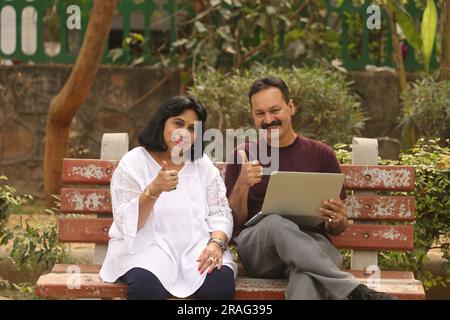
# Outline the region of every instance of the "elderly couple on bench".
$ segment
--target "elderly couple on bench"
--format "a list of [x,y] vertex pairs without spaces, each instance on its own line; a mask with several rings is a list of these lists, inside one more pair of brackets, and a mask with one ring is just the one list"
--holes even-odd
[[[287,85],[279,78],[269,77],[254,81],[249,92],[249,100],[254,123],[257,129],[268,129],[264,138],[238,146],[233,152],[234,161],[227,164],[225,184],[209,157],[200,152],[192,152],[196,139],[202,146],[202,137],[195,135],[196,123],[205,124],[207,113],[204,107],[194,99],[180,96],[172,98],[161,105],[139,137],[140,146],[133,149],[123,156],[111,179],[111,191],[114,221],[109,232],[110,239],[107,254],[100,272],[102,280],[108,282],[122,281],[128,286],[127,299],[165,299],[169,297],[208,299],[233,299],[237,267],[227,246],[234,230],[238,254],[249,276],[265,278],[288,278],[285,299],[395,299],[389,295],[375,291],[360,283],[350,274],[338,269],[342,262],[342,256],[329,240],[328,236],[342,233],[348,224],[344,189],[338,199],[325,199],[320,210],[324,222],[316,228],[300,228],[297,224],[278,215],[269,215],[254,226],[245,227],[244,223],[261,210],[269,179],[263,172],[263,166],[258,160],[248,161],[250,143],[269,144],[277,139],[280,171],[323,172],[340,172],[340,166],[330,146],[294,133],[291,120],[296,110]],[[176,161],[172,154],[182,155]]]

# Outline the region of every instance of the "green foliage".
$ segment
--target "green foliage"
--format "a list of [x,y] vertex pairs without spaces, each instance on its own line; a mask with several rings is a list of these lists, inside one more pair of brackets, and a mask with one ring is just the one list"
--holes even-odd
[[56,225],[49,226],[40,224],[33,226],[26,224],[25,228],[16,227],[13,245],[9,255],[17,268],[21,270],[32,271],[36,266],[41,266],[47,269],[51,268],[56,263],[62,262],[66,256],[66,254],[64,246],[58,242]]
[[[0,245],[5,246],[12,240],[12,245],[9,251],[9,257],[14,264],[19,270],[32,272],[36,268],[43,268],[48,270],[56,263],[61,262],[67,258],[64,245],[58,242],[56,225],[50,225],[39,224],[33,227],[27,223],[25,227],[21,224],[12,227],[6,226],[12,209],[17,209],[31,199],[31,196],[22,196],[16,195],[16,190],[5,184],[8,178],[0,176],[0,207]],[[53,208],[45,211],[49,214],[58,214],[59,208]]]
[[345,164],[349,164],[353,161],[352,160],[351,146],[347,144],[339,143],[333,146],[334,151],[337,158],[340,163]]
[[431,59],[435,43],[437,26],[438,24],[438,14],[435,2],[435,0],[427,0],[427,5],[423,15],[422,25],[421,26],[421,36],[423,41],[422,46],[422,50],[424,58],[424,66],[426,71],[429,72]]
[[[36,268],[48,270],[56,263],[60,263],[68,258],[64,245],[58,242],[58,234],[56,224],[49,225],[45,224],[39,224],[32,226],[26,223],[25,227],[18,225],[14,227],[14,240],[9,255],[15,266],[20,270],[31,271]],[[51,215],[59,215],[59,203],[60,201],[58,196],[53,196],[58,206],[44,211]]]
[[31,284],[33,283],[26,282],[22,282],[18,284],[14,283],[10,283],[10,287],[18,292],[19,294],[24,295],[31,298],[34,298],[35,289],[35,285]]
[[395,13],[396,21],[400,26],[405,36],[409,43],[414,49],[419,50],[422,46],[422,41],[421,34],[417,31],[412,18],[405,8],[406,3],[403,3],[406,1],[392,0],[387,0],[387,7],[391,12]]
[[[410,270],[414,271],[418,277],[424,281],[425,287],[430,287],[436,284],[438,281],[450,283],[450,264],[447,262],[444,266],[447,276],[443,278],[433,279],[430,273],[424,271],[423,267],[427,260],[426,255],[429,249],[434,248],[438,248],[442,253],[444,258],[448,260],[450,251],[450,195],[448,191],[450,188],[450,154],[449,141],[447,139],[445,148],[439,145],[443,141],[435,140],[430,140],[428,143],[421,139],[415,147],[400,156],[400,163],[406,165],[411,165],[415,166],[415,187],[414,194],[416,198],[415,251],[405,256],[404,263],[409,264]],[[385,262],[389,263],[389,259]]]
[[406,1],[402,0],[387,0],[386,8],[395,14],[397,23],[399,24],[409,44],[416,50],[421,52],[424,67],[427,72],[430,72],[430,64],[436,39],[436,34],[438,22],[438,14],[435,0],[426,0],[426,4],[421,23],[421,30],[420,32],[416,29],[415,22],[406,9]]
[[[404,165],[411,165],[415,167],[415,184],[414,193],[416,204],[416,219],[414,227],[415,233],[415,249],[411,252],[380,252],[380,265],[383,270],[408,270],[414,272],[417,279],[421,280],[427,289],[439,284],[450,283],[450,262],[443,263],[444,276],[437,276],[426,270],[425,265],[429,260],[426,255],[430,249],[439,249],[444,259],[450,259],[450,195],[448,191],[450,187],[450,141],[431,140],[427,141],[421,139],[413,148],[402,153],[399,161],[380,160],[380,164]],[[336,150],[339,161],[348,163],[351,157],[348,147],[339,144]]]
[[113,63],[120,62],[129,65],[134,66],[142,64],[144,61],[143,51],[147,40],[144,37],[141,33],[130,33],[123,41],[121,47],[112,49],[109,52],[109,56]]
[[410,108],[404,110],[400,120],[402,124],[416,127],[420,135],[425,138],[440,137],[444,139],[450,138],[450,105],[449,101],[450,93],[450,82],[446,81],[436,82],[432,77],[428,77],[413,83],[409,94]]
[[[195,10],[195,17],[187,22],[180,31],[178,39],[170,45],[170,54],[154,53],[154,56],[159,56],[161,65],[179,68],[185,71],[183,79],[188,83],[190,79],[194,80],[198,71],[209,68],[221,69],[238,68],[249,68],[256,62],[267,65],[286,66],[326,62],[323,47],[328,44],[328,54],[334,58],[339,54],[339,38],[337,33],[324,23],[327,12],[325,1],[271,0],[198,0],[194,6]],[[192,1],[183,0],[179,5],[188,7],[192,7]]]
[[340,73],[322,68],[299,68],[293,67],[292,69],[274,68],[259,65],[252,70],[239,71],[235,70],[229,73],[224,73],[217,71],[202,72],[198,74],[195,84],[189,88],[189,93],[201,100],[209,110],[208,127],[218,128],[222,130],[229,128],[243,128],[252,127],[253,123],[248,98],[248,92],[253,81],[258,78],[273,75],[282,78],[290,88],[291,96],[297,108],[297,112],[293,119],[294,128],[307,136],[333,144],[339,142],[349,142],[352,136],[358,133],[363,127],[365,120],[358,100],[349,88],[350,82]]
[[31,199],[31,196],[20,196],[16,195],[16,191],[13,187],[6,185],[7,177],[0,175],[0,245],[6,245],[13,235],[11,231],[7,226],[7,222],[12,210],[27,202],[27,200]]

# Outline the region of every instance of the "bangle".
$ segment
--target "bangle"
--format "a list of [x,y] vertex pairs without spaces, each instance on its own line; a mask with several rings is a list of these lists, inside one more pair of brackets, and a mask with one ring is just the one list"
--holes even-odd
[[227,250],[227,246],[224,241],[218,238],[210,238],[207,244],[209,245],[209,244],[213,242],[217,244],[222,250],[222,252],[226,251]]
[[144,195],[152,199],[157,200],[158,198],[159,197],[152,194],[150,189],[148,185],[144,190]]

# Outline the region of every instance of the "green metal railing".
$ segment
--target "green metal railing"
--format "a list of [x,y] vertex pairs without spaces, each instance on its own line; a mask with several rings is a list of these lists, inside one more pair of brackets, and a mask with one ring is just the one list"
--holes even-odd
[[[0,58],[23,61],[32,61],[38,63],[73,63],[76,58],[76,53],[69,49],[69,30],[65,27],[68,16],[66,10],[68,6],[74,4],[79,6],[81,10],[81,28],[79,32],[80,42],[84,38],[90,10],[92,9],[92,0],[0,0]],[[386,12],[382,13],[383,21],[381,30],[369,30],[365,22],[369,16],[366,12],[372,1],[366,0],[360,6],[349,0],[342,0],[337,8],[330,0],[327,4],[327,14],[325,23],[328,27],[334,21],[339,23],[338,30],[340,58],[347,69],[352,70],[363,70],[368,64],[387,66],[392,66],[392,54],[391,33]],[[120,0],[117,9],[122,16],[122,39],[128,38],[131,30],[131,17],[133,12],[140,12],[144,18],[143,35],[143,53],[144,63],[150,64],[156,60],[151,54],[149,49],[153,39],[151,30],[153,15],[156,11],[165,13],[169,26],[167,41],[174,42],[177,37],[177,28],[175,18],[178,8],[176,0]],[[34,10],[36,44],[33,52],[25,53],[22,47],[22,23],[24,8]],[[44,43],[44,28],[50,28],[47,18],[51,16],[54,20],[53,32],[56,24],[60,49],[56,55],[50,56],[45,52]],[[15,39],[9,41],[15,41],[15,49],[11,52],[4,52],[2,45],[2,36],[5,37],[5,27],[1,20],[10,19],[12,11],[15,16]],[[121,58],[112,60],[108,46],[105,47],[102,63],[124,64],[132,54],[127,46],[123,47]],[[409,45],[405,66],[407,71],[422,70],[422,66],[417,60],[413,48]],[[414,1],[410,0],[407,7],[408,11],[415,20],[419,21],[422,14],[421,10],[415,7]],[[56,13],[52,16],[45,13],[53,7],[56,3]],[[438,68],[435,54],[431,63],[431,68]],[[3,17],[2,11],[7,7],[8,17]],[[187,8],[188,13],[192,18],[193,12],[192,8]],[[280,41],[285,39],[281,34]]]
[[[329,25],[330,17],[335,13],[341,23],[342,31],[340,35],[340,58],[347,69],[352,70],[362,70],[368,65],[393,66],[392,51],[392,32],[388,18],[387,12],[381,7],[382,29],[378,30],[368,30],[366,22],[370,15],[366,9],[374,3],[370,0],[365,0],[363,4],[356,5],[349,0],[343,0],[339,7],[334,6],[329,0],[327,3],[327,11],[326,24]],[[413,47],[404,42],[405,50],[405,54],[406,58],[404,62],[406,71],[413,71],[422,70],[423,66],[418,61]],[[420,21],[423,12],[415,6],[415,0],[409,0],[406,8],[408,12],[415,21]],[[359,35],[355,41],[351,41],[352,31],[351,26],[355,16],[359,22],[364,22],[358,27]],[[378,47],[378,52],[375,54],[371,54],[370,42],[375,38],[379,38]],[[431,68],[434,69],[438,68],[438,63],[434,52],[431,62]],[[355,54],[351,54],[351,46],[359,43],[360,47]],[[372,44],[377,42],[372,41]]]
[[[1,37],[2,33],[0,29],[0,57],[6,59],[25,61],[32,61],[38,63],[73,63],[76,58],[76,53],[70,52],[69,47],[68,28],[66,28],[66,22],[69,16],[66,11],[69,5],[77,5],[81,11],[80,19],[81,19],[80,39],[81,43],[87,28],[89,14],[92,7],[93,2],[88,0],[12,0],[0,0],[0,28],[5,28],[2,25],[2,11],[5,7],[9,7],[7,12],[10,13],[11,6],[14,10],[16,30],[15,45],[15,50],[10,53],[5,53],[1,47],[2,41]],[[152,39],[150,27],[152,24],[151,18],[156,10],[165,12],[169,20],[169,29],[170,41],[176,41],[175,6],[175,0],[120,0],[117,9],[122,16],[122,35],[123,39],[129,36],[131,21],[130,17],[133,12],[141,12],[144,20],[143,33],[146,40],[143,48],[145,62],[150,63],[152,58],[147,52]],[[33,8],[35,20],[37,43],[35,52],[25,54],[22,45],[22,23],[24,8]],[[57,41],[60,45],[59,51],[55,56],[50,56],[45,52],[44,43],[44,28],[51,28],[55,29],[55,25],[59,34]],[[112,63],[112,59],[108,54],[109,50],[108,46],[106,46],[102,60],[103,63]],[[53,25],[47,27],[43,17],[52,17],[57,20]],[[53,7],[56,3],[56,16],[46,15],[47,11]],[[125,47],[124,57],[129,53]]]

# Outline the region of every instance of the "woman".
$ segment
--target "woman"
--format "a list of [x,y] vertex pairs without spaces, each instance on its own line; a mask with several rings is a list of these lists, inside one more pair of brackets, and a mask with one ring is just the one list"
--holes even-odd
[[111,182],[111,191],[114,221],[109,232],[110,239],[107,254],[100,272],[103,281],[114,282],[118,279],[128,285],[127,299],[165,299],[171,295],[176,297],[183,298],[193,295],[200,299],[232,299],[234,295],[234,281],[237,272],[237,268],[226,245],[231,236],[233,225],[231,210],[228,205],[225,187],[218,170],[207,156],[203,155],[202,136],[195,134],[197,125],[204,126],[207,114],[203,106],[191,98],[179,96],[172,98],[161,106],[139,137],[140,146],[133,149],[123,156],[114,172]]

